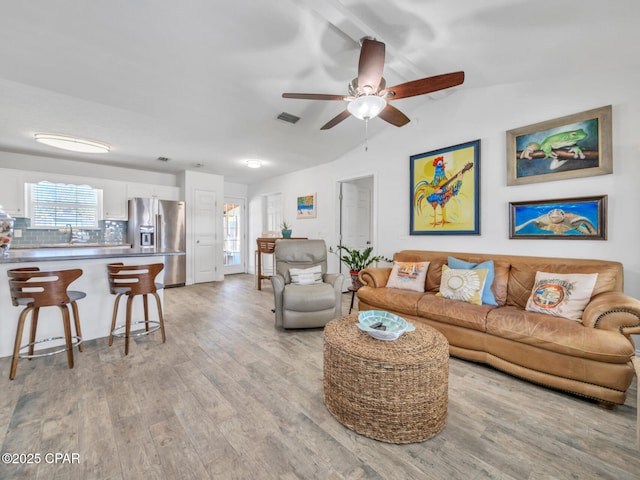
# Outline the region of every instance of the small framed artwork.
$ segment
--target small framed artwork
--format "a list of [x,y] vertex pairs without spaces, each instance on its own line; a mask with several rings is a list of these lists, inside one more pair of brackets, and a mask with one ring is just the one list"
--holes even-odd
[[317,204],[316,193],[312,194],[297,196],[297,219],[305,219],[316,218],[317,212]]
[[480,139],[416,155],[410,156],[410,235],[477,235],[481,232],[479,223],[480,215]]
[[607,240],[607,195],[538,201],[516,202],[510,202],[510,239],[558,239]]
[[608,174],[612,173],[612,108],[611,105],[507,131],[507,185],[515,185],[535,183]]

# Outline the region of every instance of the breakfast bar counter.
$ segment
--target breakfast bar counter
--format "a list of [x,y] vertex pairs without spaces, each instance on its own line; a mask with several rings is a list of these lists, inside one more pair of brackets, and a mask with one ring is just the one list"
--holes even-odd
[[[71,289],[85,292],[88,296],[78,302],[82,332],[84,341],[109,336],[114,298],[110,293],[107,272],[107,264],[119,262],[128,265],[164,263],[167,256],[184,255],[184,251],[140,249],[122,247],[88,247],[70,248],[66,247],[26,250],[10,250],[8,256],[0,256],[0,358],[12,355],[18,317],[22,308],[13,306],[11,300],[6,272],[11,269],[36,266],[43,270],[59,270],[77,268],[83,269],[83,275],[70,285]],[[62,329],[59,310],[46,308],[41,310],[38,325],[38,338],[46,338],[59,336]],[[133,307],[134,321],[143,319],[142,300],[136,298]],[[25,328],[25,336],[22,343],[27,343],[28,328]],[[121,302],[120,308],[124,309],[127,302]],[[124,319],[124,311],[119,313]],[[162,300],[162,290],[159,294]]]

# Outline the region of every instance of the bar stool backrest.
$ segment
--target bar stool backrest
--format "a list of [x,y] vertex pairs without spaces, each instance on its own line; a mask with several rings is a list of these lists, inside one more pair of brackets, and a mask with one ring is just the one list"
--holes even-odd
[[143,265],[124,265],[121,263],[108,264],[108,271],[110,290],[112,294],[120,294],[125,293],[129,295],[142,295],[156,292],[157,290],[155,279],[158,274],[163,270],[164,266],[162,263]]
[[10,289],[13,305],[16,306],[26,305],[34,307],[56,306],[70,303],[70,299],[67,293],[67,289],[70,284],[82,275],[82,269],[57,270],[42,271],[37,267],[27,267],[23,268],[13,269],[8,271]]

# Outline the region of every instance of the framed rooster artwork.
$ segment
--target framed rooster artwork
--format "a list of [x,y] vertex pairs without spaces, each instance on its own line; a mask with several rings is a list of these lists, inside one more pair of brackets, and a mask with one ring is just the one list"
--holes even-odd
[[469,142],[416,155],[410,157],[410,187],[411,198],[410,235],[480,235],[480,139]]

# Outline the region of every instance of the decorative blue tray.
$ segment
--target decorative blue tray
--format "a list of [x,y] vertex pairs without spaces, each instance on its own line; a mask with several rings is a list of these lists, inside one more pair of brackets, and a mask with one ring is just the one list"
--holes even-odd
[[[375,339],[386,341],[392,341],[398,339],[403,333],[415,330],[415,326],[397,315],[384,311],[372,310],[360,312],[358,316],[359,321],[356,325],[359,329],[366,332]],[[373,328],[370,326],[380,323],[385,327],[385,330]]]

